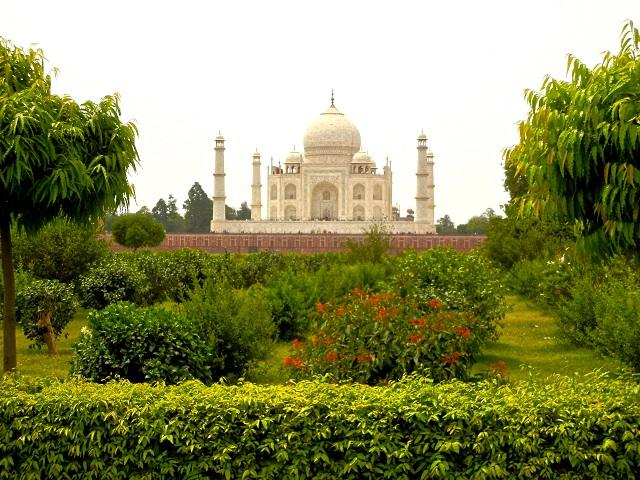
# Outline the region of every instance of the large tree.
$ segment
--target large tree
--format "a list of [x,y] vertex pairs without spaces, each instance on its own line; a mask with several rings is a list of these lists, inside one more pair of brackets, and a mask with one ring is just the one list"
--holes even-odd
[[107,96],[97,103],[89,101],[79,104],[69,97],[51,94],[51,77],[45,71],[45,59],[42,50],[23,50],[0,37],[0,240],[4,289],[3,325],[4,329],[4,371],[16,370],[16,332],[15,283],[12,254],[11,223],[15,222],[20,229],[35,230],[59,215],[85,222],[96,220],[106,212],[113,211],[121,204],[126,204],[134,189],[127,179],[128,170],[135,167],[139,157],[134,143],[137,132],[135,125],[121,122],[118,95]]
[[565,81],[546,77],[540,91],[526,91],[525,97],[531,109],[526,120],[519,124],[520,143],[505,151],[505,166],[527,180],[527,192],[516,200],[521,213],[530,212],[540,217],[558,215],[566,218],[574,224],[582,246],[592,253],[609,254],[626,250],[639,251],[640,239],[640,35],[630,20],[623,27],[619,53],[605,52],[601,63],[591,69],[570,54],[568,58],[569,79]]
[[213,214],[213,202],[204,191],[199,183],[195,182],[193,186],[189,190],[187,199],[182,206],[185,211],[184,217],[188,232],[202,233],[209,232]]
[[165,226],[167,232],[181,232],[185,231],[185,222],[183,216],[179,212],[177,206],[177,201],[171,194],[168,196],[167,209],[167,222]]
[[119,244],[136,250],[142,247],[151,247],[159,245],[165,239],[165,231],[163,225],[153,219],[151,215],[137,212],[139,213],[120,216],[114,221],[112,227],[113,239]]

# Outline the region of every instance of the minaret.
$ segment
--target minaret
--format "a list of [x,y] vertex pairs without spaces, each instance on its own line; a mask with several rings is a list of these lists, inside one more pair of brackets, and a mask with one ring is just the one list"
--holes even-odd
[[252,195],[251,214],[251,221],[261,221],[261,193],[260,172],[261,160],[260,154],[257,150],[253,155],[253,164],[252,162],[253,170]]
[[433,170],[433,155],[427,146],[427,138],[423,131],[418,137],[418,151],[417,170],[416,175],[417,179],[416,188],[416,205],[414,222],[434,225],[434,193]]
[[224,145],[224,137],[219,133],[215,140],[215,158],[214,181],[213,210],[212,228],[214,223],[225,222],[225,203],[226,199],[225,192],[224,154],[225,149]]

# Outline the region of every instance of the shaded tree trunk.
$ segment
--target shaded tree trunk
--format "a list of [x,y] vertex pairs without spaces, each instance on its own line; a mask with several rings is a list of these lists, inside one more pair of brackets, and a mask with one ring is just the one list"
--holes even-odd
[[53,328],[51,321],[51,313],[48,311],[39,313],[38,326],[45,329],[43,335],[43,339],[48,348],[48,355],[57,355],[58,353],[55,342],[55,336]]
[[3,368],[5,372],[15,371],[17,366],[16,355],[16,318],[15,299],[16,295],[15,286],[15,279],[13,266],[11,236],[10,227],[10,218],[7,206],[0,203],[0,244],[4,291],[3,322]]

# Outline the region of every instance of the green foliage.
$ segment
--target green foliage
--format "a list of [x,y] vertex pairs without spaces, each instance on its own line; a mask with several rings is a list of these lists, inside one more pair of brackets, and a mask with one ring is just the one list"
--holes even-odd
[[451,249],[436,248],[419,253],[408,251],[397,258],[396,263],[397,272],[389,283],[389,291],[398,292],[405,297],[413,298],[422,303],[434,298],[440,299],[451,309],[473,314],[478,320],[476,328],[482,338],[497,338],[499,322],[503,319],[507,309],[504,297],[505,289],[501,282],[499,273],[480,252],[459,253]]
[[120,216],[110,225],[114,240],[119,244],[131,248],[135,250],[142,247],[150,247],[155,246],[161,243],[165,236],[165,232],[163,226],[154,220],[150,215],[137,213]]
[[454,378],[467,379],[483,340],[476,331],[476,319],[469,314],[447,311],[439,300],[435,299],[422,303],[393,294],[383,293],[372,294],[356,289],[350,296],[331,304],[320,304],[316,306],[319,315],[317,334],[308,342],[292,341],[297,354],[284,360],[296,379],[328,374],[331,379],[373,384],[400,379],[403,375],[416,372],[438,381]]
[[204,191],[199,183],[195,182],[193,186],[189,190],[187,198],[183,205],[185,212],[184,218],[187,231],[191,232],[200,233],[209,232],[211,221],[213,217],[213,202]]
[[437,220],[436,225],[436,233],[445,235],[456,234],[456,228],[454,223],[448,214]]
[[65,218],[58,218],[47,224],[35,234],[28,234],[14,235],[14,261],[16,265],[28,271],[38,278],[59,280],[64,283],[72,282],[87,271],[90,265],[98,261],[106,255],[107,249],[105,242],[97,238],[95,226],[88,225],[79,225]]
[[366,239],[362,242],[349,240],[343,245],[348,249],[350,261],[354,262],[369,263],[380,263],[385,260],[391,245],[391,241],[389,233],[383,225],[373,224],[366,233]]
[[219,371],[221,361],[215,354],[215,350],[198,335],[195,324],[182,315],[159,308],[144,309],[129,303],[119,303],[108,307],[101,311],[91,311],[88,316],[88,328],[83,329],[78,341],[73,347],[76,355],[72,363],[71,373],[96,382],[105,382],[111,379],[120,378],[135,382],[163,381],[170,384],[196,378],[209,383]]
[[482,215],[471,217],[466,224],[459,224],[456,229],[456,233],[463,234],[484,235],[488,232],[489,225],[492,219],[499,217],[492,208],[488,208]]
[[637,314],[640,309],[640,276],[638,272],[638,262],[623,258],[614,258],[605,264],[593,266],[577,278],[569,287],[558,306],[558,316],[564,334],[578,344],[593,347],[602,353],[616,358],[640,372],[640,319]]
[[123,301],[128,301],[143,305],[150,302],[148,295],[150,287],[148,280],[135,263],[130,261],[126,255],[112,254],[94,266],[84,275],[79,279],[79,294],[81,302],[87,308],[101,309],[112,303]]
[[42,346],[44,342],[45,327],[41,321],[41,315],[46,314],[50,315],[50,321],[55,337],[59,337],[73,317],[78,305],[71,286],[61,283],[56,280],[39,280],[35,279],[19,289],[16,298],[17,321],[27,338],[33,341],[36,346]]
[[596,254],[609,254],[630,249],[637,251],[640,244],[640,194],[638,169],[640,169],[640,101],[640,34],[629,20],[623,27],[620,49],[616,55],[606,51],[601,63],[591,69],[573,56],[568,57],[569,81],[562,81],[547,77],[544,81],[540,92],[527,91],[525,97],[531,109],[526,121],[519,123],[520,143],[515,147],[505,150],[505,166],[528,180],[527,194],[516,200],[521,212],[530,212],[539,216],[559,214],[575,224],[581,246]]
[[263,288],[257,285],[245,290],[236,290],[226,284],[206,278],[202,287],[197,287],[188,302],[184,302],[181,306],[182,313],[195,324],[199,335],[208,341],[222,361],[222,376],[242,377],[255,361],[265,358],[272,346],[276,333],[276,328],[271,319],[269,307]]
[[0,234],[4,292],[5,299],[3,317],[4,371],[16,369],[16,328],[15,291],[10,226],[12,221],[30,231],[36,230],[53,219],[62,215],[81,222],[94,222],[106,212],[113,211],[120,205],[125,204],[134,191],[127,178],[129,170],[135,168],[138,158],[135,142],[137,131],[135,125],[122,123],[118,96],[106,96],[98,103],[87,101],[80,105],[69,97],[51,94],[51,77],[45,73],[45,58],[42,50],[23,50],[0,37],[0,218]]
[[350,479],[468,478],[609,479],[632,478],[640,471],[640,393],[637,383],[593,378],[588,384],[559,378],[544,388],[526,382],[504,386],[488,383],[467,384],[456,381],[435,385],[416,377],[387,387],[336,385],[308,382],[284,386],[261,387],[250,384],[233,387],[188,382],[174,387],[113,383],[101,385],[72,382],[48,385],[5,380],[0,389],[0,478],[39,478],[173,478]]
[[372,289],[388,275],[387,265],[364,263],[357,263],[353,265],[345,265],[325,263],[316,271],[301,270],[295,273],[291,270],[277,271],[266,280],[265,285],[273,319],[279,330],[279,339],[289,339],[305,336],[311,324],[312,316],[316,304],[332,301],[348,294],[353,288]]

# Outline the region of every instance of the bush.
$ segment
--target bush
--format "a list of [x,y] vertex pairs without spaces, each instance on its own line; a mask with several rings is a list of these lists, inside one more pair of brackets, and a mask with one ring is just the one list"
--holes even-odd
[[42,279],[54,279],[66,283],[73,282],[80,276],[87,272],[90,266],[104,257],[107,253],[107,247],[105,242],[97,238],[95,227],[78,225],[64,218],[60,218],[46,225],[35,234],[29,235],[23,233],[14,235],[14,261],[16,265]]
[[119,217],[112,223],[111,228],[113,239],[119,244],[131,248],[135,250],[142,247],[150,247],[155,246],[161,243],[165,236],[164,227],[149,215],[145,214],[128,214]]
[[335,300],[349,294],[353,288],[372,289],[388,275],[388,265],[360,263],[353,265],[324,265],[314,272],[308,272],[302,271],[295,273],[289,270],[277,272],[267,279],[265,285],[273,319],[278,328],[280,338],[288,340],[305,335],[311,323],[311,316],[317,303],[324,303]]
[[135,382],[162,381],[171,384],[194,378],[210,383],[219,372],[220,360],[215,354],[215,350],[200,337],[194,324],[178,313],[156,308],[144,309],[129,303],[119,303],[108,307],[101,311],[91,311],[88,316],[88,328],[83,329],[77,342],[73,347],[75,354],[70,372],[96,382],[105,382],[111,379],[120,378]]
[[409,251],[398,257],[396,268],[398,272],[389,283],[388,290],[415,299],[424,304],[434,297],[442,300],[449,309],[472,313],[479,320],[476,328],[482,338],[497,338],[499,323],[504,317],[507,307],[504,297],[505,291],[500,274],[480,252],[461,253],[450,249],[435,248],[419,253]]
[[387,259],[387,255],[391,245],[391,239],[389,231],[383,225],[373,224],[366,233],[366,237],[362,242],[349,240],[344,245],[348,251],[349,260],[356,263],[382,263]]
[[297,355],[285,358],[285,365],[291,367],[291,371],[296,378],[301,378],[329,374],[332,379],[372,384],[400,379],[405,374],[416,372],[440,381],[452,378],[469,378],[471,369],[483,340],[476,330],[476,320],[469,314],[447,311],[439,300],[432,299],[422,304],[393,294],[372,294],[356,289],[352,295],[334,304],[317,304],[319,327],[316,334],[309,342],[292,341]]
[[155,478],[368,479],[448,478],[631,479],[640,471],[640,418],[639,387],[635,382],[591,379],[581,383],[567,379],[551,380],[544,388],[524,382],[503,386],[487,383],[468,384],[456,381],[436,385],[414,378],[386,387],[336,385],[308,382],[284,386],[210,386],[192,382],[172,387],[114,383],[103,385],[70,382],[48,386],[6,379],[0,386],[0,478],[141,479]]
[[[71,286],[61,283],[56,280],[39,280],[35,279],[19,289],[16,296],[16,320],[21,327],[26,337],[34,342],[39,347],[48,342],[54,342],[62,333],[75,314],[78,304]],[[50,347],[50,352],[55,353],[55,347]]]
[[256,285],[246,290],[237,290],[207,278],[202,287],[196,288],[192,295],[191,300],[181,305],[181,312],[195,324],[200,336],[208,341],[222,360],[221,374],[236,378],[244,375],[256,361],[264,358],[271,350],[276,333],[276,328],[271,319],[269,307],[263,287]]
[[101,309],[112,303],[127,301],[142,305],[150,302],[148,295],[150,287],[145,276],[134,263],[129,260],[126,255],[112,254],[100,263],[94,266],[84,275],[79,278],[79,287],[81,303],[88,308]]

